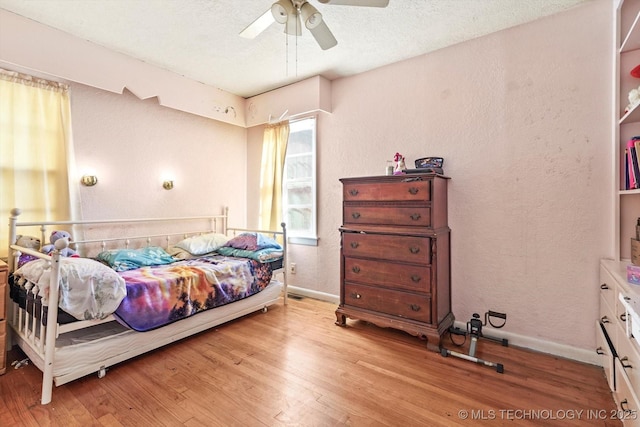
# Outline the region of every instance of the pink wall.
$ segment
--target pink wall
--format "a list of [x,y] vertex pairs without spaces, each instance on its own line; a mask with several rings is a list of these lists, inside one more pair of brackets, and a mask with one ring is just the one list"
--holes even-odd
[[[452,231],[452,290],[454,315],[465,323],[473,313],[491,309],[508,313],[508,322],[503,331],[516,335],[511,342],[579,359],[593,360],[594,328],[598,313],[598,259],[612,254],[608,232],[611,219],[610,168],[611,13],[609,1],[596,1],[570,11],[363,74],[332,81],[333,113],[319,115],[319,247],[311,248],[294,247],[290,261],[297,262],[297,274],[291,278],[294,285],[333,295],[339,294],[339,227],[341,223],[341,177],[382,174],[387,161],[399,150],[410,164],[421,156],[444,156],[446,174],[451,177],[449,189],[449,220]],[[260,145],[249,139],[249,154]],[[248,181],[252,186],[256,177],[249,176]]]
[[[79,175],[87,169],[94,169],[100,181],[95,187],[80,187],[83,219],[191,216],[221,213],[223,206],[228,206],[234,219],[231,225],[245,226],[246,174],[246,129],[160,106],[154,99],[142,101],[126,91],[122,96],[79,84],[72,84],[72,115],[76,162]],[[169,191],[162,188],[163,175],[167,172],[175,178],[175,188]]]

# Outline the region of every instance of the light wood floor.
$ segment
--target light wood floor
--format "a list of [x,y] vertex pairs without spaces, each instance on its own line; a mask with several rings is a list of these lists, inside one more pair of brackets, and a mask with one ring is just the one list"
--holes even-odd
[[[104,379],[92,375],[54,389],[52,403],[46,406],[39,405],[41,372],[31,364],[16,370],[9,366],[6,375],[0,377],[0,426],[260,426],[264,425],[315,426],[353,425],[420,426],[484,425],[535,426],[621,426],[610,415],[616,408],[601,368],[480,340],[477,355],[504,365],[504,375],[486,366],[427,351],[424,342],[403,333],[349,320],[346,328],[335,326],[334,305],[309,299],[291,300],[289,306],[275,305],[266,313],[256,313],[111,368]],[[9,353],[9,363],[22,355],[15,349]],[[446,338],[445,347],[456,349]]]

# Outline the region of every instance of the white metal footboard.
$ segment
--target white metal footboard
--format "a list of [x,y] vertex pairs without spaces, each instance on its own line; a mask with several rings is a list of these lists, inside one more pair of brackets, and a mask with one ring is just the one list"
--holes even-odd
[[[15,335],[14,339],[19,340],[20,346],[29,358],[43,373],[41,404],[48,404],[51,400],[53,385],[53,375],[55,355],[55,347],[57,334],[58,298],[58,286],[60,275],[60,251],[67,247],[67,241],[63,239],[56,242],[54,251],[51,257],[43,254],[13,245],[9,246],[15,250],[20,250],[24,253],[35,256],[39,258],[50,259],[52,265],[49,286],[49,298],[50,304],[47,313],[46,327],[41,320],[44,315],[44,305],[38,307],[35,303],[31,304],[27,301],[23,310],[18,304],[12,301],[12,316],[10,316],[9,321]],[[30,291],[35,302],[38,288],[34,287]]]

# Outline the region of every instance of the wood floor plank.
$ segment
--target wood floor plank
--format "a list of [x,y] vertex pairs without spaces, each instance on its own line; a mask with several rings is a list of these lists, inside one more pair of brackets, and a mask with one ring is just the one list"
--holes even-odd
[[[313,426],[466,426],[470,425],[511,426],[622,426],[618,420],[577,418],[557,418],[558,414],[590,410],[616,410],[602,368],[484,340],[478,344],[477,356],[505,365],[503,375],[488,367],[427,351],[425,342],[400,331],[379,328],[365,322],[348,320],[346,327],[335,326],[335,305],[307,298],[292,299],[287,306],[275,305],[265,313],[257,312],[110,368],[104,379],[91,375],[54,389],[52,404],[40,406],[41,371],[31,365],[9,370],[0,379],[0,426],[138,426],[267,426],[290,425]],[[463,353],[468,351],[469,342],[459,348],[445,337],[444,346]],[[15,347],[9,354],[8,363],[25,356]]]

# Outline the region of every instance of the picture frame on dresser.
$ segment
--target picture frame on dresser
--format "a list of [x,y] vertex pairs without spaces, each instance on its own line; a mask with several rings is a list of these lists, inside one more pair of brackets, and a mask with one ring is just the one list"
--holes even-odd
[[450,233],[447,216],[447,183],[450,178],[439,174],[425,173],[421,174],[340,178],[343,187],[343,224],[340,228],[341,242],[341,264],[340,303],[336,311],[336,325],[347,326],[347,318],[363,320],[378,326],[397,329],[426,340],[428,350],[439,352],[443,334],[453,325],[454,317],[451,310],[450,261]]

